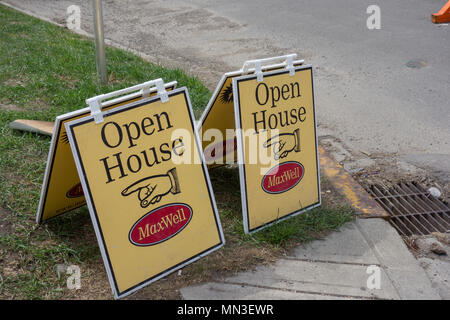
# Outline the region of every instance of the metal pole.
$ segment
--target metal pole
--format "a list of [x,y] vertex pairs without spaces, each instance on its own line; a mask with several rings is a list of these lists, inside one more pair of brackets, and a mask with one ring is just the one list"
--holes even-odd
[[103,29],[103,21],[102,4],[101,0],[92,0],[93,7],[94,23],[95,42],[96,48],[96,56],[97,72],[99,81],[101,85],[106,85],[107,83],[106,59],[105,54],[105,47]]

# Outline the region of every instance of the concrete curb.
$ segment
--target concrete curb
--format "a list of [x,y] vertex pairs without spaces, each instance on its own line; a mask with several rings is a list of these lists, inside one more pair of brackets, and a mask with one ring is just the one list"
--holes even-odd
[[390,217],[388,214],[361,186],[347,171],[328,154],[322,146],[319,146],[321,173],[325,175],[333,186],[347,201],[357,212],[359,218],[382,218],[386,219]]

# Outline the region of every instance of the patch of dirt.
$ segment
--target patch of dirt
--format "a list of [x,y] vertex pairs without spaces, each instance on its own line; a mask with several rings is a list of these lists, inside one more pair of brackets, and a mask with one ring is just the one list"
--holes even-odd
[[362,169],[351,175],[367,190],[370,185],[379,184],[388,186],[397,184],[401,182],[410,182],[414,181],[419,183],[427,189],[434,187],[441,191],[440,199],[445,202],[449,202],[450,198],[450,183],[441,182],[432,177],[424,170],[416,168],[410,168],[404,163],[394,158],[390,158],[384,155],[382,155],[375,158],[375,164]]
[[404,237],[405,242],[407,242],[412,252],[416,258],[425,257],[433,259],[440,259],[445,260],[450,262],[450,233],[443,233],[433,232],[432,234],[425,236],[418,236],[416,235],[408,237]]
[[[17,253],[8,251],[7,248],[0,243],[0,275],[3,279],[8,278],[15,277],[26,272],[23,268],[20,257]],[[13,225],[9,218],[10,214],[11,214],[9,210],[0,207],[0,237],[6,236],[12,233],[14,229]]]
[[[13,228],[13,226],[11,222],[10,222],[8,218],[10,215],[10,214],[9,210],[5,209],[0,207],[0,237],[3,236],[4,236],[12,232]],[[1,242],[0,244],[0,249],[1,247]]]
[[349,148],[340,140],[335,137],[327,135],[319,138],[320,143],[333,158],[344,167],[345,170],[350,173],[357,182],[367,190],[369,186],[374,184],[389,185],[394,185],[400,182],[408,182],[415,181],[427,188],[434,187],[438,188],[442,194],[440,199],[446,202],[450,202],[450,181],[440,180],[436,179],[436,176],[401,159],[401,156],[397,154],[391,154],[379,152],[375,153],[370,153],[364,150],[354,151],[349,151]]
[[[7,172],[4,172],[4,174],[0,176],[0,177],[4,179],[12,184],[18,182],[16,181],[20,181],[21,185],[21,188],[28,191],[28,189],[31,193],[33,189],[34,191],[35,185],[35,184],[27,178],[15,172],[11,171]],[[9,202],[12,203],[15,201],[13,194],[9,194],[8,199]],[[23,157],[28,160],[28,155],[27,155]],[[30,160],[34,160],[34,157],[30,157],[33,159]]]
[[18,77],[20,78],[10,78],[5,81],[4,84],[7,86],[15,87],[18,86],[24,87],[26,80],[22,78]]
[[16,105],[12,104],[6,104],[0,103],[0,110],[11,111],[22,111],[24,110],[20,107]]
[[433,287],[437,289],[442,299],[446,300],[450,299],[450,233],[432,233],[431,235],[425,236],[418,236],[404,237],[405,242],[409,244],[410,249],[425,271],[431,282]]
[[0,259],[2,265],[1,272],[3,278],[13,278],[19,276],[17,275],[25,274],[27,271],[23,269],[20,257],[17,253],[12,253],[2,249],[4,251],[5,251]]
[[58,74],[54,76],[61,81],[61,82],[65,84],[65,86],[71,89],[77,88],[76,87],[80,80],[74,79],[66,75],[60,74]]
[[[104,265],[100,256],[98,259],[95,259],[89,263],[80,266],[80,274],[81,276],[80,281],[81,289],[70,289],[64,288],[64,294],[57,299],[72,300],[110,300],[114,298],[109,283]],[[63,287],[66,282],[69,275],[62,275],[63,283]]]
[[27,104],[25,107],[26,110],[32,111],[36,111],[48,109],[48,104],[44,101],[40,99],[35,99]]
[[[78,252],[84,252],[81,256],[83,264],[75,264],[80,268],[81,284],[81,289],[67,289],[66,282],[69,276],[63,272],[60,276],[62,280],[61,288],[64,293],[57,299],[84,300],[100,300],[113,299],[113,295],[109,283],[92,224],[86,208],[82,208],[67,214],[72,216],[67,218],[71,218],[67,224],[57,220],[67,219],[64,217],[59,217],[49,221],[45,226],[56,236],[52,239],[45,240],[36,245],[38,246],[55,245],[62,242],[69,243],[74,250]],[[55,276],[58,270],[55,270]]]
[[0,103],[0,110],[11,111],[36,111],[46,109],[48,108],[48,104],[40,99],[36,99],[36,100],[30,102],[24,107],[19,106],[14,104],[6,103]]

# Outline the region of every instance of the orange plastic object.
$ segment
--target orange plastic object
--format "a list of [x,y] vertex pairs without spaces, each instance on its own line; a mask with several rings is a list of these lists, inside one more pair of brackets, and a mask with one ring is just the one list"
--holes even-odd
[[436,13],[432,14],[431,18],[432,22],[437,24],[440,23],[445,23],[450,22],[450,1],[448,1],[442,8],[438,13]]

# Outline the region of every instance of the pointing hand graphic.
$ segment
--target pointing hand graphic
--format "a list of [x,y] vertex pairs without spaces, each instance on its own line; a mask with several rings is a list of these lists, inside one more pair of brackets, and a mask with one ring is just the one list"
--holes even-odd
[[126,188],[121,192],[122,196],[128,196],[133,193],[137,192],[139,201],[142,208],[146,208],[148,205],[157,203],[166,195],[169,193],[175,194],[180,193],[180,190],[176,171],[176,167],[167,172],[167,174],[157,175],[144,178],[132,184]]
[[263,147],[267,148],[272,146],[275,160],[278,160],[286,157],[291,151],[300,152],[300,135],[298,127],[293,133],[283,133],[272,137],[266,141],[263,145]]

